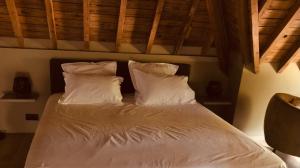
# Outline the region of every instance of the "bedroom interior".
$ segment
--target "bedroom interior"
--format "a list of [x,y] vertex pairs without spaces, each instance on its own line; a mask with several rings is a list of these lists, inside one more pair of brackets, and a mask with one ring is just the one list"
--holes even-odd
[[[300,168],[299,137],[290,129],[289,133],[296,136],[290,139],[276,135],[271,136],[275,143],[277,139],[286,138],[285,147],[292,144],[297,152],[278,148],[273,154],[271,141],[265,141],[265,116],[271,98],[277,93],[284,93],[294,96],[300,96],[299,44],[300,40],[300,0],[110,0],[0,0],[0,98],[0,155],[0,167],[10,168],[23,167],[33,168],[41,166],[52,167],[137,167],[203,167],[207,166],[220,167],[280,167]],[[67,82],[78,76],[78,81],[91,80],[88,75],[70,72],[61,67],[66,63],[85,62],[87,66],[103,67],[104,61],[118,61],[114,67],[116,72],[108,75],[123,77],[118,93],[114,92],[114,100],[123,96],[123,106],[110,105],[116,119],[106,119],[108,105],[100,105],[98,112],[102,112],[103,116],[95,114],[94,105],[73,105],[75,98],[66,99],[67,92],[59,98],[58,93],[71,88]],[[188,76],[188,87],[186,83],[167,85],[179,89],[171,93],[166,86],[159,97],[147,101],[126,95],[142,92],[146,84],[156,86],[154,81],[164,77],[169,80],[184,81],[179,75]],[[35,96],[31,97],[4,98],[2,94],[13,90],[15,76],[19,71],[30,74],[31,86]],[[175,73],[157,72],[161,65],[172,67],[176,65],[180,68]],[[290,114],[287,106],[281,105],[287,115],[299,122],[299,113]],[[58,157],[69,155],[63,151],[58,152],[61,147],[73,152],[74,157],[64,157],[64,164]],[[188,88],[193,89],[198,104],[194,104],[192,100],[181,103],[189,96],[193,97]],[[274,128],[298,126],[290,122],[273,124]],[[148,109],[151,103],[166,103],[162,109]],[[120,131],[115,122],[120,122],[126,133],[118,135],[111,130]],[[218,85],[212,88],[214,95],[208,94],[208,85],[216,80]],[[130,68],[129,64],[133,59],[137,67],[148,67],[150,69]],[[96,95],[94,100],[90,95],[84,96],[89,104],[97,99]],[[100,148],[97,152],[81,145],[86,143],[95,148]],[[106,142],[102,134],[113,138],[102,146],[98,144]],[[217,148],[211,146],[208,137],[212,137]],[[78,153],[70,144],[82,149],[82,154]],[[85,159],[87,165],[73,165]],[[143,114],[154,116],[154,119],[142,118]],[[133,75],[145,80],[137,80],[135,84]],[[103,131],[111,124],[110,133]],[[90,113],[85,116],[80,115],[85,110]],[[178,104],[167,105],[174,99]],[[153,90],[146,95],[159,94]],[[77,123],[80,118],[88,124]],[[204,152],[190,149],[200,147]],[[116,86],[115,77],[110,86]],[[163,111],[174,115],[161,115]],[[249,156],[239,156],[246,151]],[[180,95],[182,90],[190,94]],[[165,153],[166,156],[159,156],[158,152]],[[292,107],[296,112],[299,104]],[[110,82],[100,82],[101,86]],[[230,144],[237,148],[229,149]],[[164,99],[167,94],[174,95]],[[99,132],[93,132],[97,126]],[[149,138],[158,143],[149,142]],[[255,153],[257,158],[248,153]],[[186,111],[186,115],[178,114]],[[238,157],[236,161],[230,157]],[[206,159],[211,157],[217,161]],[[122,119],[123,114],[128,120]],[[160,65],[154,63],[169,63]],[[138,87],[138,81],[143,85]],[[68,119],[74,119],[74,124]],[[132,127],[136,128],[132,134]],[[138,159],[142,162],[133,162]],[[294,103],[290,101],[289,107]],[[127,110],[132,113],[122,112]],[[95,81],[101,80],[95,77]]]

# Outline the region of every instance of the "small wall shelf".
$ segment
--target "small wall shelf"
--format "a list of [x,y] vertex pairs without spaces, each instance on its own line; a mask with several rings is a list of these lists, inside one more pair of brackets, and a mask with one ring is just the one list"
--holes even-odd
[[1,94],[0,92],[0,102],[6,102],[23,103],[31,103],[36,102],[39,96],[38,93],[32,93],[28,95],[24,96],[20,96],[15,94],[16,93],[9,91],[11,92],[5,92]]
[[209,109],[216,114],[222,118],[226,121],[231,124],[233,123],[234,109],[233,103],[231,102],[229,98],[223,97],[211,98],[205,97],[201,97],[197,99],[202,105]]

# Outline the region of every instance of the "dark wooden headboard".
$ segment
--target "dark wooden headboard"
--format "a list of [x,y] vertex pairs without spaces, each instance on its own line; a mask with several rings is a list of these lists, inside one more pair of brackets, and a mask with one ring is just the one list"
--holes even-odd
[[[91,62],[108,61],[112,61],[103,59],[99,60],[94,60],[74,59],[64,59],[54,58],[50,60],[50,76],[51,92],[52,94],[56,93],[60,93],[64,92],[65,86],[65,84],[62,72],[61,64],[65,63],[76,62]],[[132,93],[134,93],[134,89],[131,80],[128,68],[128,61],[117,61],[117,76],[122,76],[124,79],[121,90],[123,94]],[[190,72],[190,65],[188,64],[176,64],[179,65],[179,69],[177,73],[175,74],[179,75],[182,75],[189,76]]]

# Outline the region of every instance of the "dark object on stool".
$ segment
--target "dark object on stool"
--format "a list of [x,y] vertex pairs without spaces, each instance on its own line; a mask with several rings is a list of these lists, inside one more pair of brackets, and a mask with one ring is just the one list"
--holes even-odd
[[6,134],[4,132],[0,132],[0,140],[4,139]]
[[209,98],[217,98],[222,96],[223,90],[221,82],[217,81],[210,81],[206,88],[206,93]]
[[31,94],[31,81],[29,75],[25,73],[17,73],[15,78],[14,81],[13,87],[13,91],[17,97],[23,98],[21,97],[26,97]]
[[300,157],[300,136],[299,132],[300,128],[300,98],[292,95],[281,93],[276,93],[271,99],[268,105],[265,117],[264,126],[265,137],[267,144],[274,148],[273,152],[277,150],[284,153]]

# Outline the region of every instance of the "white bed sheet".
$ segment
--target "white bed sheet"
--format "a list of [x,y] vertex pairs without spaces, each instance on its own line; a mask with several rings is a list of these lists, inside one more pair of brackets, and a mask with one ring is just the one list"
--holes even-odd
[[145,168],[176,168],[271,168],[286,168],[284,162],[278,157],[268,150],[249,139],[248,137],[218,117],[200,104],[157,107],[150,107],[138,106],[131,103],[126,103],[122,106],[110,105],[63,105],[57,104],[60,95],[57,94],[50,97],[32,143],[26,162],[25,168]]

